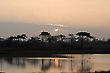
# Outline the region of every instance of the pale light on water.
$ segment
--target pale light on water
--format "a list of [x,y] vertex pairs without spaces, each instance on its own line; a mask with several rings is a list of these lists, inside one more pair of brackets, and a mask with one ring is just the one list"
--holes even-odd
[[25,58],[21,57],[16,57],[18,58],[12,57],[14,58],[6,57],[0,58],[0,69],[2,72],[9,73],[41,73],[39,72],[44,73],[59,73],[63,72],[70,73],[76,72],[77,73],[84,73],[98,71],[106,71],[110,70],[110,55],[108,54],[97,54],[99,55],[95,54],[64,54],[60,55],[55,55],[58,57],[31,57],[33,58],[29,57]]

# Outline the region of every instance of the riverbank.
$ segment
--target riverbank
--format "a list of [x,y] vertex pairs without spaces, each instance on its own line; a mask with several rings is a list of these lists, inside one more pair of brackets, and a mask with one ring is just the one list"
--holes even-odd
[[57,49],[51,50],[47,49],[43,50],[27,49],[21,49],[23,50],[20,49],[19,51],[19,48],[15,49],[13,48],[9,49],[3,48],[5,49],[1,49],[0,52],[0,56],[4,56],[8,57],[6,56],[13,57],[39,57],[37,56],[41,57],[52,56],[55,54],[110,54],[110,50],[108,49],[63,49],[65,50],[61,49]]
[[[95,71],[97,72],[92,72],[93,73],[110,73],[110,71]],[[90,72],[90,73],[91,73],[91,72]]]

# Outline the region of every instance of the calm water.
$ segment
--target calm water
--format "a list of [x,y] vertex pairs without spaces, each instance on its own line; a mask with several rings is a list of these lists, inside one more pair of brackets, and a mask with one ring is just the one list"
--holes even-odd
[[7,57],[0,58],[0,70],[5,72],[6,73],[62,73],[60,72],[71,73],[75,72],[78,73],[84,73],[98,71],[106,71],[110,70],[110,55],[106,54],[82,54],[84,55],[80,54],[63,54],[65,55],[61,54],[63,55],[57,55],[56,59],[55,57],[42,57],[44,58],[40,57],[32,57],[34,58],[29,57],[21,58],[23,57],[14,58],[16,57],[12,58],[5,58]]

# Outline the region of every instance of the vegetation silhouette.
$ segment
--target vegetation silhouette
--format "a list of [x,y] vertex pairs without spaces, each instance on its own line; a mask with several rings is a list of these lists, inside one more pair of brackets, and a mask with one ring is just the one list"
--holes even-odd
[[88,41],[89,41],[88,38],[94,38],[89,34],[91,33],[85,32],[79,32],[75,35],[78,35],[81,39],[81,48],[83,48],[83,42],[85,38],[83,37],[85,36],[87,40]]
[[45,31],[41,32],[39,36],[32,37],[28,38],[26,34],[23,34],[15,36],[11,36],[5,39],[4,38],[0,38],[0,53],[1,55],[5,54],[8,55],[12,55],[12,56],[17,54],[18,56],[20,55],[24,55],[24,54],[28,56],[39,54],[46,55],[52,54],[67,53],[89,53],[87,54],[94,53],[110,53],[110,39],[106,40],[108,41],[103,40],[99,40],[92,36],[91,35],[89,32],[81,32],[83,31],[76,33],[76,37],[74,34],[68,34],[68,36],[63,35],[63,34],[56,35],[54,36],[50,34],[52,33],[47,32],[43,32]]

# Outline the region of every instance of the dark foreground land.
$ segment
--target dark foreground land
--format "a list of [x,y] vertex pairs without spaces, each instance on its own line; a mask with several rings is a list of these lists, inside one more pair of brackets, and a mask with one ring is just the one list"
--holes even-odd
[[53,50],[47,49],[40,50],[30,49],[32,50],[28,49],[25,49],[21,50],[21,48],[15,48],[17,49],[13,48],[10,49],[4,48],[0,50],[0,56],[4,56],[8,57],[6,56],[15,57],[37,57],[37,56],[41,57],[52,56],[56,54],[110,54],[110,50],[108,49],[82,49],[84,48],[80,49],[51,49]]
[[[110,73],[110,71],[99,71],[97,72],[91,72],[94,73]],[[90,71],[89,73],[91,73]]]

